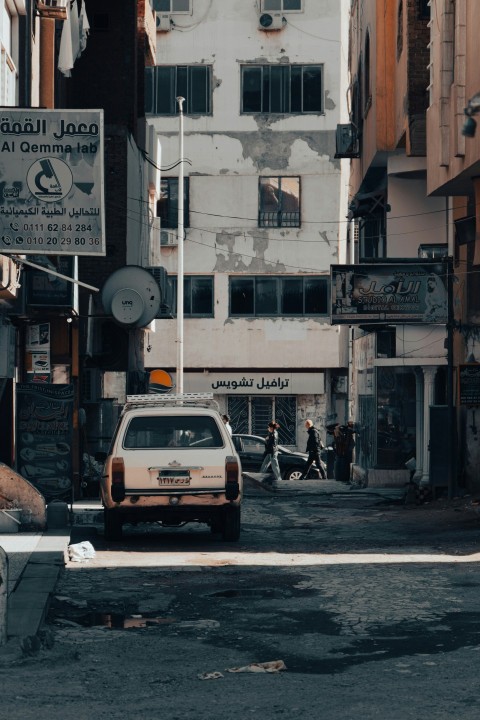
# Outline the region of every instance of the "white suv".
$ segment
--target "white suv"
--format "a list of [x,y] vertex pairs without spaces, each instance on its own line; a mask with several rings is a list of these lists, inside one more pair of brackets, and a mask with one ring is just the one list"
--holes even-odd
[[101,496],[104,508],[105,538],[120,539],[123,523],[158,522],[164,526],[177,527],[190,522],[207,523],[213,532],[221,533],[224,540],[237,541],[240,535],[240,511],[243,486],[241,464],[231,437],[210,394],[186,394],[182,395],[147,395],[129,396],[119,419],[104,466],[101,484]]

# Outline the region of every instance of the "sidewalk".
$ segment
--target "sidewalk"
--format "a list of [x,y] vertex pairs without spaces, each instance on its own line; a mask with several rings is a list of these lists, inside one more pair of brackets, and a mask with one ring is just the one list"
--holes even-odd
[[59,573],[65,562],[65,554],[70,538],[71,527],[63,529],[47,530],[42,533],[12,533],[0,535],[0,547],[4,549],[8,557],[8,595],[7,618],[7,644],[0,649],[0,653],[9,653],[20,648],[22,639],[35,637],[42,625],[48,609],[49,602],[57,581]]

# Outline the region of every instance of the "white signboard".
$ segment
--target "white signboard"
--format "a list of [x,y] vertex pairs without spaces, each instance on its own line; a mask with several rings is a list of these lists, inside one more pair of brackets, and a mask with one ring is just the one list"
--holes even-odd
[[103,110],[48,110],[3,108],[0,112],[0,147],[2,171],[0,177],[0,253],[74,255],[105,255],[103,153]]
[[216,372],[208,373],[184,373],[184,386],[185,392],[211,392],[215,394],[242,395],[288,395],[311,394],[323,394],[325,391],[324,372],[308,373],[297,373],[287,371],[283,372],[248,373],[242,374],[233,372],[220,373]]

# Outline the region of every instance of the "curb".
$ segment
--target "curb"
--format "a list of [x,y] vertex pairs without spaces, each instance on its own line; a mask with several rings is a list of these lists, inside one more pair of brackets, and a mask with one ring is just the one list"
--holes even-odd
[[60,572],[65,567],[67,550],[70,539],[71,527],[59,530],[48,530],[44,533],[35,549],[32,553],[15,588],[8,598],[6,643],[2,648],[7,656],[16,650],[20,650],[25,653],[40,648],[41,644],[38,636],[47,615],[51,598],[54,592]]

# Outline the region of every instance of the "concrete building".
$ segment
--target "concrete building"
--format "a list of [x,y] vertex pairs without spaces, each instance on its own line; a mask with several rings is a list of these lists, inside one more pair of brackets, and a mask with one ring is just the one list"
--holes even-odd
[[[430,21],[430,4],[416,0],[352,0],[350,22],[350,125],[344,132],[352,141],[340,146],[340,157],[351,157],[349,261],[352,265],[368,267],[367,274],[375,275],[375,268],[383,262],[395,272],[415,260],[412,271],[429,278],[429,263],[452,256],[452,224],[448,198],[433,196],[427,174],[426,112],[428,105]],[[358,428],[353,475],[358,481],[370,485],[405,484],[410,478],[410,470],[415,468],[414,479],[420,485],[442,491],[452,483],[449,471],[451,386],[446,323],[447,317],[448,265],[439,264],[435,271],[444,295],[444,312],[441,319],[428,317],[428,324],[410,320],[403,323],[387,310],[383,321],[356,320],[351,331],[350,413]],[[391,283],[386,292],[399,301]]]
[[[45,113],[37,126],[38,143],[23,143],[39,154],[44,146],[56,162],[72,169],[71,193],[80,192],[103,217],[104,254],[71,252],[75,243],[96,243],[89,222],[70,221],[56,227],[54,212],[66,212],[60,205],[51,203],[53,221],[27,225],[37,237],[38,253],[28,253],[19,264],[13,257],[1,232],[0,279],[0,412],[3,418],[0,439],[0,461],[22,473],[48,499],[78,495],[90,465],[83,460],[108,444],[115,420],[115,409],[128,393],[143,390],[143,364],[137,349],[143,341],[143,328],[121,326],[103,306],[100,289],[117,270],[129,265],[142,269],[157,264],[160,250],[151,245],[152,218],[160,195],[159,144],[144,120],[144,68],[155,61],[156,30],[154,9],[148,0],[120,4],[114,0],[3,0],[0,21],[1,58],[0,93],[2,105],[24,114],[19,131],[8,129],[10,114],[4,109],[2,119],[2,177],[0,203],[2,216],[28,217],[28,209],[47,212],[11,161],[5,174],[7,154],[22,148],[22,133],[32,132],[39,112]],[[46,146],[45,129],[48,123],[67,123],[85,113],[100,117],[98,140],[87,159],[72,141]],[[40,397],[44,391],[48,407],[58,407],[59,385],[69,393],[62,420],[65,437],[59,437],[57,429],[46,429],[36,403],[46,408]],[[34,332],[45,335],[41,361],[33,346]],[[32,426],[27,433],[17,432],[20,415]],[[91,182],[89,167],[101,167],[96,183]],[[32,399],[22,409],[18,388]],[[25,458],[44,457],[44,461],[25,462]],[[4,145],[18,134],[18,143]],[[61,245],[67,248],[63,255],[55,249]],[[43,444],[48,450],[39,451],[35,443]],[[32,444],[22,450],[19,441]],[[64,457],[54,458],[60,448]],[[36,267],[24,264],[27,257]]]
[[[184,388],[186,392],[212,391],[237,432],[264,435],[268,420],[278,419],[282,444],[303,448],[305,441],[304,419],[311,417],[321,429],[324,440],[326,424],[345,421],[347,408],[347,336],[344,328],[330,326],[330,266],[345,259],[347,164],[334,158],[336,125],[346,120],[348,2],[344,0],[160,0],[154,4],[157,10],[157,43],[155,67],[146,70],[146,114],[162,145],[162,194],[158,207],[158,240],[161,252],[160,263],[176,286],[178,255],[179,120],[177,96],[184,96],[184,328]],[[162,316],[146,332],[143,357],[146,370],[165,369],[176,379],[178,319]]]
[[452,313],[453,355],[456,432],[457,483],[474,494],[480,491],[480,478],[478,470],[480,459],[479,429],[477,423],[480,401],[478,371],[480,360],[480,297],[479,290],[480,236],[480,135],[477,131],[475,117],[480,109],[480,70],[477,54],[477,30],[480,24],[480,5],[474,0],[431,0],[432,23],[430,28],[429,89],[427,117],[427,179],[429,195],[449,203],[451,208],[450,223],[453,239],[454,272]]

